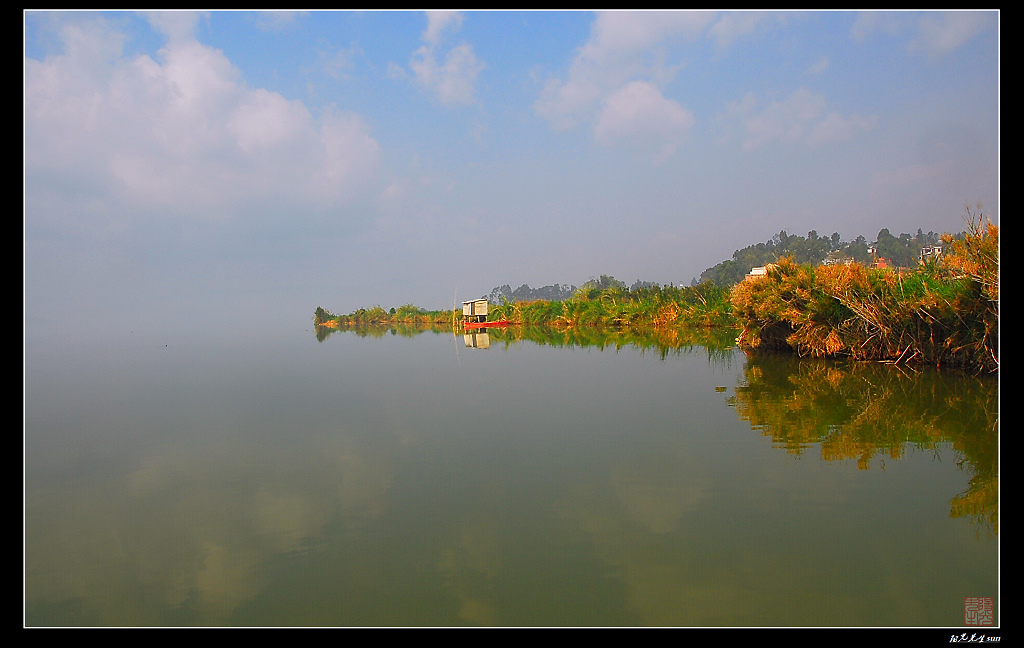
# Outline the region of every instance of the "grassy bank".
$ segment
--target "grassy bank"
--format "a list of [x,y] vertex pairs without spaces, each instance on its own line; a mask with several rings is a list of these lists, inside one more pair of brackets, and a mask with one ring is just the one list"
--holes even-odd
[[[454,311],[446,310],[433,311],[422,309],[410,303],[397,308],[385,309],[379,305],[369,308],[362,308],[346,315],[336,315],[319,306],[315,311],[313,321],[315,326],[332,328],[341,326],[348,327],[367,325],[400,324],[433,325],[451,325],[456,318]],[[457,315],[461,318],[461,310]]]
[[[742,330],[737,341],[747,351],[792,351],[805,356],[833,356],[896,363],[925,363],[994,372],[998,370],[998,262],[998,226],[983,224],[980,215],[969,218],[967,231],[959,237],[944,236],[945,254],[939,259],[910,270],[872,269],[860,264],[820,266],[798,264],[788,257],[771,266],[766,275],[743,281],[730,289],[707,282],[686,288],[651,286],[630,290],[620,285],[600,289],[590,284],[565,301],[538,300],[491,305],[488,320],[506,320],[515,326],[548,328],[558,331],[580,331],[590,328],[668,332],[700,328]],[[423,325],[461,329],[461,310],[428,311],[409,304],[387,310],[379,306],[339,316],[317,307],[313,322],[318,329],[393,325]]]
[[604,289],[580,289],[570,300],[560,301],[506,302],[491,308],[489,319],[506,320],[514,324],[552,327],[562,329],[585,327],[634,327],[660,329],[683,326],[694,327],[711,327],[734,326],[728,289],[705,283],[700,285],[682,288],[653,286],[632,290],[616,287]]
[[[736,324],[731,315],[732,306],[729,299],[729,289],[707,283],[683,288],[654,286],[630,290],[618,287],[604,289],[582,288],[569,300],[559,301],[540,300],[525,302],[509,302],[489,307],[488,321],[506,320],[514,325],[548,327],[559,330],[595,327],[604,328],[620,328],[669,329],[683,327],[732,327]],[[372,324],[412,324],[461,326],[462,310],[429,311],[409,304],[388,310],[380,306],[358,310],[346,315],[336,315],[320,307],[315,310],[314,323],[317,327],[351,327]]]
[[982,223],[980,218],[972,219],[962,238],[944,237],[945,253],[939,261],[921,265],[914,270],[870,269],[858,264],[810,267],[784,259],[770,267],[765,276],[749,279],[734,287],[731,296],[734,313],[744,328],[738,341],[747,350],[793,350],[804,356],[836,356],[901,363],[927,363],[994,372],[998,370],[998,227]]

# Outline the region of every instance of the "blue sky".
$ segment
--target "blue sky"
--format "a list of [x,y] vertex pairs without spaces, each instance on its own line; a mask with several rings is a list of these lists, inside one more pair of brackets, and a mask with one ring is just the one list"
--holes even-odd
[[306,321],[317,304],[343,313],[372,304],[438,307],[489,292],[497,284],[577,283],[605,273],[621,279],[686,282],[739,249],[781,231],[873,238],[879,232],[960,231],[965,204],[977,205],[999,223],[999,13],[993,12],[844,12],[207,12],[29,12],[25,14],[25,319],[30,330],[60,330],[68,311],[85,327],[100,329],[162,319],[187,328],[217,310]]

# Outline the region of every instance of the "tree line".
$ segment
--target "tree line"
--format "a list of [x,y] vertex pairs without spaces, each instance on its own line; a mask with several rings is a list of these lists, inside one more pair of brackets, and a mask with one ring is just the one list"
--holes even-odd
[[570,284],[553,284],[534,289],[527,284],[522,285],[514,290],[507,284],[493,288],[489,294],[483,297],[493,304],[497,304],[535,301],[539,300],[556,302],[568,300],[581,293],[586,294],[597,293],[610,289],[615,289],[628,292],[636,292],[642,289],[650,289],[660,287],[658,283],[638,279],[629,286],[610,275],[603,274],[598,278],[592,278],[578,287]]
[[[896,237],[883,227],[872,244],[861,234],[852,241],[844,241],[837,231],[827,237],[821,236],[814,230],[809,231],[806,236],[790,235],[784,229],[765,242],[751,245],[735,251],[732,257],[704,270],[699,277],[691,280],[691,287],[706,282],[725,287],[731,286],[743,280],[752,268],[764,266],[789,256],[797,264],[820,264],[830,257],[839,261],[850,260],[866,265],[879,258],[885,259],[889,266],[911,268],[918,264],[921,248],[941,244],[941,235],[933,231],[925,232],[919,228],[914,236],[905,232]],[[660,286],[655,282],[637,280],[629,286],[609,275],[602,275],[598,278],[592,278],[579,287],[569,284],[553,284],[534,289],[525,283],[513,290],[509,284],[494,287],[489,294],[481,297],[494,304],[536,301],[562,301],[570,299],[581,290],[588,292],[616,288],[629,292]],[[954,238],[963,238],[962,232]]]
[[940,235],[932,231],[926,233],[919,228],[916,235],[902,233],[898,237],[891,234],[887,227],[879,231],[873,246],[861,235],[851,242],[843,241],[837,231],[828,237],[819,236],[814,229],[805,236],[789,235],[784,229],[764,243],[758,243],[735,251],[732,257],[706,270],[692,281],[693,286],[706,280],[721,286],[729,286],[742,281],[752,268],[766,265],[788,256],[799,264],[820,264],[831,255],[835,259],[847,259],[864,264],[872,262],[871,246],[875,248],[874,258],[883,258],[891,265],[898,267],[913,267],[917,265],[922,247],[933,246],[941,243]]

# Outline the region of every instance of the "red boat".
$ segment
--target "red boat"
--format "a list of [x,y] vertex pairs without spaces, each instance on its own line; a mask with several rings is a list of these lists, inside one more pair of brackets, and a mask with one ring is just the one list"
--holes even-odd
[[464,322],[462,326],[466,329],[474,329],[492,327],[506,327],[510,324],[508,320],[499,320],[501,321],[481,322]]

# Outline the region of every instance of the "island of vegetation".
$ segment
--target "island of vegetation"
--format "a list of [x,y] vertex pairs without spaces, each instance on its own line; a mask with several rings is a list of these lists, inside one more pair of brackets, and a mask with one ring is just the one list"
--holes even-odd
[[[816,357],[846,357],[858,360],[959,367],[978,372],[998,372],[999,262],[998,227],[968,209],[966,230],[956,235],[917,234],[894,237],[884,228],[872,246],[859,236],[853,243],[843,243],[837,233],[826,239],[811,231],[807,238],[781,233],[768,242],[736,251],[731,259],[709,269],[687,286],[636,281],[631,287],[605,274],[580,286],[554,285],[534,290],[525,285],[514,291],[507,285],[494,288],[489,296],[488,320],[524,327],[541,327],[565,332],[597,327],[667,336],[685,329],[711,329],[737,335],[736,343],[748,353],[787,352]],[[338,316],[318,306],[313,317],[317,331],[373,325],[426,325],[454,330],[461,328],[461,309],[429,311],[409,304],[387,310],[378,306]],[[921,250],[940,247],[941,254],[921,255]],[[760,274],[747,275],[756,266]]]

